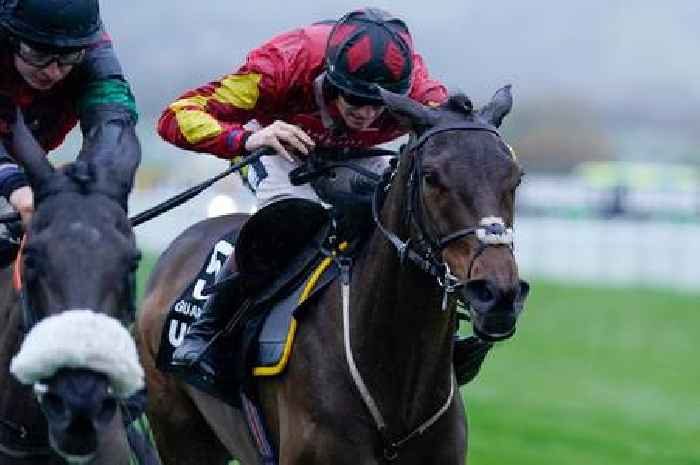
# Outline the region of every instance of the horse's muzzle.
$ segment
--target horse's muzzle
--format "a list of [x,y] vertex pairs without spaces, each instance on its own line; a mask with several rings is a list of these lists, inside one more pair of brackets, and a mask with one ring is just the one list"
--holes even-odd
[[40,405],[49,425],[49,432],[53,448],[70,463],[84,463],[90,460],[98,450],[100,433],[111,427],[117,412],[117,401],[106,381],[106,377],[81,370],[66,370],[55,377],[49,385],[44,385],[43,389],[36,389]]
[[524,303],[529,293],[530,285],[526,282],[520,279],[514,287],[505,289],[498,286],[492,281],[485,279],[474,279],[466,283],[462,290],[463,296],[469,306],[474,331],[477,336],[488,342],[495,342],[507,339],[514,335],[518,317],[524,308]]

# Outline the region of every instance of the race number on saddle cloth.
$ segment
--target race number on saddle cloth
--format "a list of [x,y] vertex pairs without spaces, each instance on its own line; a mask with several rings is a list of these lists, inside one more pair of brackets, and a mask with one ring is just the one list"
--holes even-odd
[[[239,390],[254,376],[275,376],[283,371],[291,355],[298,322],[297,318],[314,295],[325,288],[339,273],[325,248],[331,231],[330,218],[327,210],[317,203],[299,199],[287,199],[272,204],[259,211],[241,229],[228,232],[215,243],[196,277],[171,307],[166,319],[156,365],[163,371],[172,371],[170,360],[173,352],[182,342],[188,328],[198,317],[212,287],[231,296],[230,322],[213,343],[221,375],[213,379],[196,372],[186,374],[178,373],[187,382],[235,406],[240,406]],[[237,272],[224,282],[214,285],[215,276],[234,249]],[[250,302],[241,302],[237,295],[252,295]],[[305,222],[291,221],[291,218],[304,218]]]

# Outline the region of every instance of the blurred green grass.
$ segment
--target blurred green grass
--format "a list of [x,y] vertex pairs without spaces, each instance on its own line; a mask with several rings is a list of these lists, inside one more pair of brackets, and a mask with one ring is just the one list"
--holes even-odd
[[136,299],[139,305],[143,297],[148,278],[158,258],[158,255],[151,253],[143,253],[141,261],[138,269],[136,279]]
[[[469,465],[594,465],[700,465],[700,346],[697,335],[700,330],[700,296],[659,290],[592,288],[536,281],[515,338],[494,348],[477,379],[462,390],[469,418]],[[146,253],[138,275],[138,293],[142,295],[146,278],[157,258]]]
[[463,389],[470,423],[470,465],[541,464],[589,465],[594,464],[636,465],[649,464],[681,465],[700,464],[700,347],[697,336],[700,325],[700,296],[640,289],[599,289],[536,282],[515,338],[493,350],[476,382]]

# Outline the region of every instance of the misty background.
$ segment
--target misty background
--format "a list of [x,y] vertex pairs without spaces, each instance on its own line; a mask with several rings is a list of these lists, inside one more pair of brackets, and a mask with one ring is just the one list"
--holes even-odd
[[[372,3],[404,18],[412,31],[416,48],[424,57],[433,76],[445,82],[451,91],[463,91],[478,103],[484,103],[500,85],[512,83],[516,105],[504,128],[525,163],[537,169],[566,169],[573,164],[560,159],[663,159],[698,163],[700,90],[700,37],[696,28],[700,21],[700,6],[689,0],[662,2],[642,1],[630,2],[601,0],[562,2],[552,0],[483,2],[401,0]],[[243,62],[248,51],[278,33],[322,19],[335,18],[364,4],[353,1],[233,2],[227,0],[161,1],[114,0],[101,2],[104,20],[137,98],[144,127],[151,131],[160,112],[184,91],[235,70]]]
[[[513,85],[514,107],[503,126],[503,134],[515,150],[527,173],[517,199],[517,252],[522,270],[532,275],[610,285],[637,285],[700,290],[700,245],[696,239],[700,236],[700,39],[700,6],[690,0],[625,2],[596,0],[565,2],[551,0],[483,2],[402,0],[371,3],[404,18],[412,33],[417,51],[423,55],[432,76],[444,82],[452,92],[466,92],[478,106],[486,103],[497,89],[506,84]],[[235,2],[226,0],[170,1],[103,0],[102,16],[135,94],[140,113],[139,132],[143,147],[143,159],[132,201],[132,212],[141,211],[225,168],[227,163],[214,157],[180,150],[160,140],[154,127],[161,111],[186,91],[237,70],[248,51],[281,32],[318,21],[338,17],[365,4],[351,1]],[[185,205],[137,229],[142,248],[158,253],[180,232],[199,219],[229,211],[251,211],[255,199],[231,176]],[[78,151],[80,136],[75,130],[57,158],[72,159]],[[648,258],[649,250],[657,250],[657,257]]]

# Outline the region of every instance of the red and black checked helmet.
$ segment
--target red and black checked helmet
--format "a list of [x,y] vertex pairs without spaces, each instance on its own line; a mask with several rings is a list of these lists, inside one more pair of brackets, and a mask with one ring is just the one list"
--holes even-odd
[[413,65],[412,40],[406,24],[401,20],[382,10],[373,8],[367,8],[348,13],[337,21],[330,34],[325,55],[327,77],[331,84],[346,93],[367,99],[381,99],[377,85],[394,93],[405,94],[410,90]]

